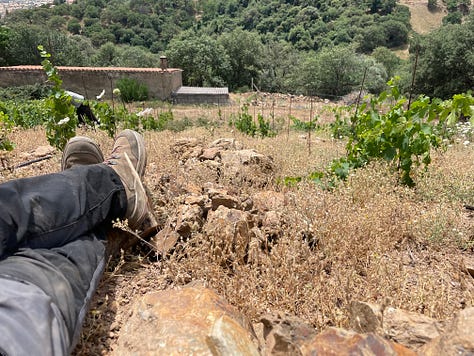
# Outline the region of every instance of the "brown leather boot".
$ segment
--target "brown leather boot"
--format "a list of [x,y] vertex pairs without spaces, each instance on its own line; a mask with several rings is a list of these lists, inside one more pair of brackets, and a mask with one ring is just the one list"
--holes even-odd
[[104,163],[110,166],[118,174],[125,189],[127,198],[127,211],[125,216],[128,220],[128,224],[131,229],[141,232],[149,231],[157,226],[157,221],[155,217],[145,188],[142,181],[146,166],[146,153],[145,144],[143,138],[138,132],[127,129],[119,133],[115,140],[115,143],[111,154]]
[[104,161],[104,157],[98,145],[94,141],[87,137],[81,136],[75,136],[68,141],[63,151],[61,162],[61,170],[68,169],[75,165],[85,165],[101,163]]

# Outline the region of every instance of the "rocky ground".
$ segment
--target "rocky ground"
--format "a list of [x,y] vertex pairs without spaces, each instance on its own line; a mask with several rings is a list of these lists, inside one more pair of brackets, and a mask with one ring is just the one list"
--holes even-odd
[[[284,122],[276,138],[251,138],[237,133],[225,124],[191,129],[178,133],[165,132],[145,133],[149,158],[145,178],[160,225],[160,232],[150,241],[141,241],[133,248],[121,251],[112,257],[87,317],[76,355],[145,353],[153,350],[160,354],[289,354],[325,352],[334,347],[337,354],[372,350],[372,354],[395,353],[454,354],[454,349],[473,353],[472,326],[474,297],[472,216],[464,205],[474,205],[474,149],[469,145],[454,142],[447,152],[436,152],[428,173],[417,175],[417,188],[401,187],[390,168],[378,163],[354,173],[347,182],[329,191],[304,180],[294,187],[282,184],[285,177],[304,176],[326,165],[344,152],[344,142],[335,141],[324,130],[310,138],[293,130],[287,132],[284,118],[290,108],[287,100],[276,112],[275,122]],[[60,153],[47,147],[44,130],[16,131],[12,137],[18,148],[6,157],[6,167],[38,158],[51,157],[21,168],[1,171],[0,181],[59,170]],[[79,131],[94,138],[107,153],[113,142],[100,132]],[[300,110],[303,119],[312,107],[308,100],[292,101],[292,110]],[[189,117],[206,116],[217,120],[216,109],[204,108],[202,113],[187,113]],[[325,120],[331,117],[323,102],[313,107]],[[223,115],[231,115],[228,107]]]

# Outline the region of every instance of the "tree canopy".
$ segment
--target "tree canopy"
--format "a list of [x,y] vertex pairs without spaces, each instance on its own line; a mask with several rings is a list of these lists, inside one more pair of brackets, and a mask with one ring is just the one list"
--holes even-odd
[[[408,44],[411,30],[409,9],[393,0],[270,0],[266,1],[248,0],[77,0],[71,4],[58,0],[53,5],[10,12],[0,22],[0,65],[38,64],[40,60],[36,45],[41,44],[52,54],[56,65],[141,66],[159,66],[159,55],[169,55],[170,65],[182,68],[184,85],[226,85],[232,90],[248,89],[253,81],[261,90],[297,93],[317,92],[328,97],[340,95],[360,84],[363,71],[368,75],[366,83],[373,91],[383,90],[380,82],[394,75],[409,76],[410,68],[389,54],[387,50]],[[472,88],[472,40],[472,21],[468,21],[469,7],[464,0],[450,0],[444,28],[418,40],[419,65],[416,90],[429,94],[445,96],[454,91],[465,91]],[[347,58],[332,58],[342,53]],[[450,83],[441,88],[443,80]]]

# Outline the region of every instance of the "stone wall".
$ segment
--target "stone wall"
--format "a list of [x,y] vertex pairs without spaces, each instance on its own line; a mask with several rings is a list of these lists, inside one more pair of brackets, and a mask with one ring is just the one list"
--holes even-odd
[[[150,98],[165,100],[171,99],[172,93],[182,86],[182,70],[171,68],[166,69],[156,68],[133,68],[91,67],[57,67],[60,76],[63,81],[63,88],[83,95],[88,99],[93,99],[105,89],[105,94],[104,98],[109,99],[112,97],[112,90],[116,87],[116,83],[119,79],[126,78],[132,78],[143,84],[147,85],[149,92]],[[0,67],[0,86],[4,87],[28,85],[45,82],[46,76],[41,66],[19,66],[15,67]]]

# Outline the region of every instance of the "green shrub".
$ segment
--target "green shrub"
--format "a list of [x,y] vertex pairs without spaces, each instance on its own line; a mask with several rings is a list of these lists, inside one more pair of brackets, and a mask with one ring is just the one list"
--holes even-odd
[[192,121],[187,117],[182,118],[184,119],[178,120],[169,121],[166,126],[167,129],[174,132],[179,132],[183,131],[188,128],[193,126],[193,125]]
[[237,116],[232,115],[230,124],[234,126],[239,131],[253,137],[258,135],[262,137],[270,137],[275,136],[276,132],[272,129],[269,121],[264,119],[264,117],[260,114],[258,114],[257,119],[258,126],[255,122],[252,117],[248,112],[248,104],[244,104],[241,108]]
[[13,124],[9,118],[4,112],[0,111],[0,151],[11,151],[14,147],[13,143],[8,139],[8,135],[10,132],[13,126]]
[[77,120],[74,107],[71,103],[71,97],[62,87],[62,81],[57,70],[49,60],[51,55],[45,51],[42,46],[37,46],[43,60],[41,63],[48,78],[48,81],[52,86],[50,95],[44,100],[46,108],[46,135],[49,143],[53,146],[63,151],[63,149],[69,139],[75,136],[75,132],[77,125]]
[[253,137],[257,131],[257,127],[254,122],[252,116],[248,112],[248,104],[244,104],[240,109],[237,117],[233,116],[233,119],[231,123],[235,126],[235,128],[241,132]]
[[[357,113],[351,117],[349,139],[346,147],[347,156],[333,161],[330,169],[338,178],[346,178],[351,169],[362,167],[373,160],[382,159],[390,163],[400,174],[400,182],[411,187],[415,184],[412,175],[414,167],[421,166],[426,169],[431,162],[431,150],[440,147],[443,139],[447,137],[448,128],[452,127],[456,122],[461,114],[471,118],[474,114],[474,100],[471,94],[462,94],[456,95],[450,100],[442,101],[438,99],[432,99],[422,95],[407,108],[408,99],[400,94],[396,80],[391,80],[389,84],[390,90],[382,93],[377,97],[373,97],[369,103],[364,102]],[[386,104],[390,103],[389,109]]]
[[50,94],[51,90],[50,86],[43,84],[32,84],[34,85],[29,85],[14,87],[0,88],[0,100],[20,100],[18,101],[28,100],[41,99],[45,98]]
[[313,120],[310,122],[305,122],[293,116],[290,116],[290,119],[293,123],[292,128],[296,130],[297,131],[302,131],[307,132],[316,130],[318,126],[317,121],[317,117]]
[[117,81],[117,87],[120,91],[121,99],[127,103],[137,101],[144,101],[148,99],[149,95],[148,91],[148,87],[144,84],[140,83],[136,80],[131,78],[123,78]]
[[45,122],[48,116],[48,112],[44,100],[30,100],[14,101],[11,100],[0,102],[0,110],[8,116],[10,121],[16,126],[27,128],[32,128],[36,126],[41,125]]

